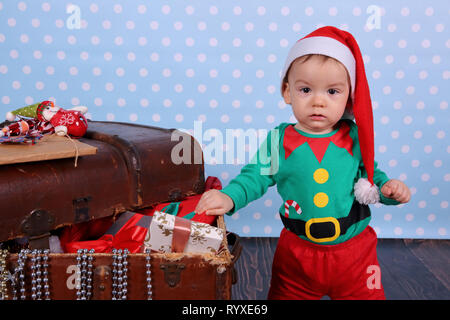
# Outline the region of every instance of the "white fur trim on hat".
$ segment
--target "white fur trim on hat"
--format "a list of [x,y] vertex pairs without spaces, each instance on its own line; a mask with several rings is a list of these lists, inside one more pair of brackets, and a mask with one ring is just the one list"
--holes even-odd
[[310,54],[319,54],[331,57],[342,63],[346,68],[350,77],[352,97],[355,89],[355,68],[356,64],[355,59],[350,49],[342,43],[330,37],[315,36],[317,37],[310,37],[302,39],[296,42],[289,52],[281,76],[282,82],[292,62],[299,57]]
[[371,184],[368,179],[362,178],[360,178],[354,186],[354,192],[356,200],[360,203],[365,205],[378,203],[380,200],[379,192],[379,188],[374,184],[374,185]]

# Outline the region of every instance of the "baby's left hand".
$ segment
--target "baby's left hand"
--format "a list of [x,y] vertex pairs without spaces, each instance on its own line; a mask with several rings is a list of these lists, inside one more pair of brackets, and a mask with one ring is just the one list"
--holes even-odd
[[408,203],[411,197],[411,193],[409,189],[402,181],[394,179],[391,179],[385,183],[381,189],[381,192],[385,197],[393,199],[401,203]]

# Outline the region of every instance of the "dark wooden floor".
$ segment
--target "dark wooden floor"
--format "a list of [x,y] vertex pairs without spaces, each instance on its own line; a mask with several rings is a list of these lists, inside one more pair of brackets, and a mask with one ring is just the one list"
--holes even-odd
[[[387,299],[396,300],[450,300],[450,240],[388,239],[378,239],[377,252],[382,274],[382,281]],[[240,238],[243,249],[240,257],[235,265],[238,279],[232,290],[232,298],[239,300],[266,300],[270,282],[272,261],[278,238]]]

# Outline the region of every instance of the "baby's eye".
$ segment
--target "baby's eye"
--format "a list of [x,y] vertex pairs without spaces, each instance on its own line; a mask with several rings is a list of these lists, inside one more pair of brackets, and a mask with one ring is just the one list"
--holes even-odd
[[328,92],[329,94],[334,95],[335,94],[339,92],[335,89],[329,89]]
[[311,91],[311,89],[307,87],[303,87],[305,88],[300,88],[300,92],[303,93],[310,93]]

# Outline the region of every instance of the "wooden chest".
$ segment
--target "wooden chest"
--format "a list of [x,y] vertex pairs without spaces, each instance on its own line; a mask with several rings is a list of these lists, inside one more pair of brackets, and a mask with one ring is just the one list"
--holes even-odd
[[[89,253],[89,248],[79,254],[59,253],[48,253],[48,239],[58,228],[77,223],[108,217],[112,218],[125,211],[131,211],[153,206],[162,202],[179,201],[191,195],[201,194],[205,188],[205,182],[203,162],[197,164],[201,148],[194,139],[173,129],[166,129],[122,123],[90,121],[88,132],[80,141],[97,147],[97,154],[79,158],[76,169],[72,159],[63,159],[6,165],[0,166],[0,238],[4,249],[0,263],[0,298],[15,299],[151,299],[230,299],[232,282],[236,280],[233,266],[241,251],[239,238],[236,234],[227,232],[223,217],[217,218],[217,227],[222,228],[227,235],[218,254],[160,253]],[[173,139],[173,133],[191,140],[190,161],[179,164],[173,162],[172,150],[179,141]],[[18,240],[29,252],[11,249],[10,243]]]

